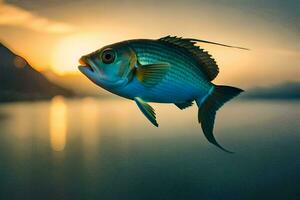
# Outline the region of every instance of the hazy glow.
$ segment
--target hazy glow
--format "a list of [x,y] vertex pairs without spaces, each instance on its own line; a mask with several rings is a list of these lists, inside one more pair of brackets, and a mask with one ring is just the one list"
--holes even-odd
[[79,65],[78,61],[81,56],[96,50],[100,47],[99,43],[100,39],[99,38],[92,35],[82,35],[78,34],[76,35],[72,35],[62,39],[55,48],[54,50],[51,67],[53,71],[61,75],[64,74],[69,73],[73,73],[78,71],[77,66]]
[[64,33],[73,31],[75,28],[69,24],[53,21],[43,17],[38,16],[28,11],[16,6],[4,3],[0,1],[0,25],[17,26],[19,26],[34,30],[35,31],[41,32],[58,33]]
[[66,142],[67,122],[66,117],[67,119],[67,110],[65,102],[63,97],[58,96],[53,98],[51,102],[50,113],[50,138],[51,146],[54,151],[60,151],[64,150]]

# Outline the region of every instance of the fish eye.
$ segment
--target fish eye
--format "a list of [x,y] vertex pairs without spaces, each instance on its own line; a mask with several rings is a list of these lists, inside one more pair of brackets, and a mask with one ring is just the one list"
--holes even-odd
[[114,62],[115,58],[115,53],[113,49],[107,49],[103,51],[101,55],[101,60],[102,58],[103,63],[108,64],[110,64]]

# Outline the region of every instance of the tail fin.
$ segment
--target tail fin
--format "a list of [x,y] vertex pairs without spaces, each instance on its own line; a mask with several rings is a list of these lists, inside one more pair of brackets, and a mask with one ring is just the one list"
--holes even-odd
[[222,147],[216,140],[213,134],[213,130],[216,112],[223,104],[236,96],[242,92],[244,90],[242,90],[238,88],[227,86],[215,86],[211,94],[208,95],[204,100],[200,99],[195,100],[197,103],[199,108],[198,113],[198,120],[201,125],[203,131],[205,136],[208,140],[211,143],[217,146],[223,150],[230,153],[234,153],[232,152],[227,150]]

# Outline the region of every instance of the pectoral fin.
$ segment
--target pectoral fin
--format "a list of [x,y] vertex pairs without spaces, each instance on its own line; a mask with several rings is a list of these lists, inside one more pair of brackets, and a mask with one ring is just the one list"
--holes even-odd
[[152,64],[142,65],[139,63],[137,64],[136,75],[138,80],[142,82],[144,86],[149,87],[151,87],[159,83],[165,76],[169,68],[169,64],[167,63],[160,63]]
[[142,100],[141,98],[137,97],[134,98],[134,99],[136,103],[139,108],[148,119],[151,123],[157,127],[158,127],[158,124],[156,120],[156,117],[154,109],[147,103]]

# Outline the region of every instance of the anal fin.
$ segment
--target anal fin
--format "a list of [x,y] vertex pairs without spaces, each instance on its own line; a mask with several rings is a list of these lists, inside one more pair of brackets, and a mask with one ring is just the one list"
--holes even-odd
[[178,108],[182,110],[193,105],[193,101],[186,101],[188,102],[180,103],[175,103],[175,104]]

